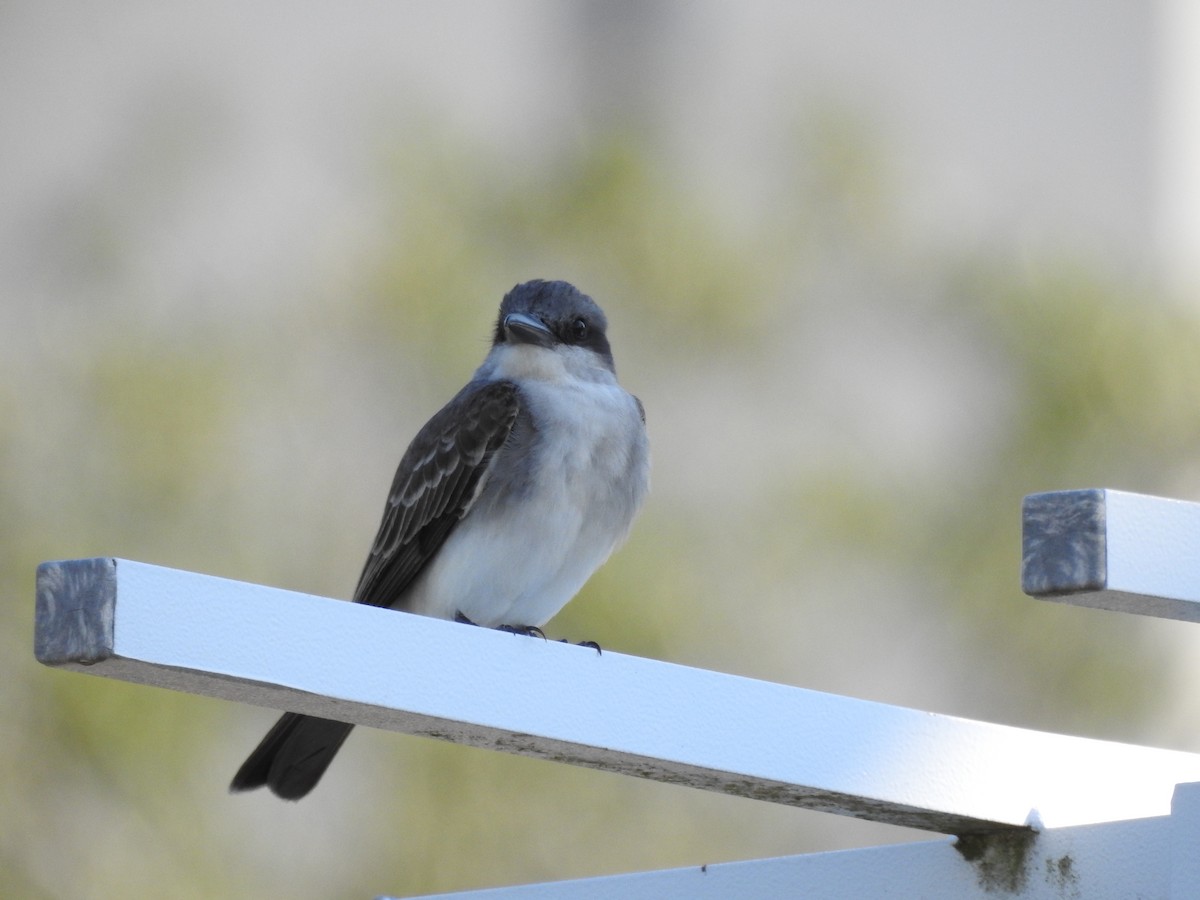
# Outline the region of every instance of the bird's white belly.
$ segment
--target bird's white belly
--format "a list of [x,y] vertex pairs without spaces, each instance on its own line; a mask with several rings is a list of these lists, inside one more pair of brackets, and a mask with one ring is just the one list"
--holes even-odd
[[[528,494],[516,502],[490,504],[486,489],[479,502],[452,533],[414,585],[404,607],[414,612],[449,619],[459,613],[483,627],[542,625],[563,607],[624,538],[645,490],[647,462],[643,432],[634,444],[613,446],[612,434],[629,432],[616,426],[637,415],[636,402],[619,388],[598,388],[571,404],[553,403],[553,414],[561,421],[541,422],[547,433],[571,438],[545,444]],[[636,490],[621,493],[615,486],[632,484]]]
[[460,613],[480,626],[493,627],[500,625],[541,625],[551,618],[577,591],[609,554],[614,543],[582,540],[580,516],[566,514],[538,519],[518,514],[506,517],[502,527],[471,527],[466,523],[452,534],[415,587],[411,608],[414,612],[446,618]]

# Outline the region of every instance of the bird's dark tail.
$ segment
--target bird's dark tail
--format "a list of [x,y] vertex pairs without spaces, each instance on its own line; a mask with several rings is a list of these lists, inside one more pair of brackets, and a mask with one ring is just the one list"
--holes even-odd
[[289,712],[281,717],[239,769],[230,786],[231,793],[251,790],[265,785],[281,799],[296,801],[307,795],[316,785],[354,726],[346,723]]

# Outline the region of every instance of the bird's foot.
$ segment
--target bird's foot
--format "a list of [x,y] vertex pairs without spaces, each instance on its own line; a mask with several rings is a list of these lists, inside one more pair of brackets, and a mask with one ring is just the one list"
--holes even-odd
[[[496,630],[516,635],[541,637],[544,641],[548,638],[540,627],[528,625],[510,625],[506,624],[498,626]],[[460,611],[456,611],[454,621],[461,624],[478,625]],[[593,641],[583,641],[575,643],[578,646],[587,647],[595,650],[599,656],[602,652],[600,645]],[[565,637],[558,642],[569,643]]]
[[[546,637],[542,629],[536,626],[528,625],[511,625],[505,624],[497,626],[496,630],[512,634],[524,636],[536,636],[545,639]],[[457,623],[477,626],[477,624],[466,616],[460,611],[455,611],[454,621]]]
[[[587,641],[574,642],[575,646],[587,647],[595,650],[598,655],[602,655],[602,651],[600,645],[594,641],[587,640]],[[571,643],[565,638],[561,638],[558,642]]]
[[497,627],[497,630],[516,635],[541,637],[545,641],[546,637],[542,629],[536,626],[528,625],[511,625],[505,624]]

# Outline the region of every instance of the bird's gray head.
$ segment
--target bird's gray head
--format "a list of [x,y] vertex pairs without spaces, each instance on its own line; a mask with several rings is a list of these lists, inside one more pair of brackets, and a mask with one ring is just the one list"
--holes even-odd
[[602,310],[592,299],[567,282],[534,280],[517,285],[502,300],[492,346],[528,344],[552,349],[574,348],[595,353],[608,370],[615,372],[612,354],[606,334],[607,320]]

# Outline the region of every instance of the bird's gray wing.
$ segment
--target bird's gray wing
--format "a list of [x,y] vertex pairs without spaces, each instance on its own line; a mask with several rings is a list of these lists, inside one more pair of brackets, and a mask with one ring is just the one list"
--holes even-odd
[[[355,591],[354,601],[380,606],[403,605],[403,595],[422,568],[435,553],[478,496],[495,452],[504,444],[512,430],[521,405],[516,385],[510,382],[470,383],[422,428],[400,461],[377,536]],[[284,714],[242,766],[231,784],[232,791],[243,791],[266,785],[281,798],[298,800],[314,788],[354,725],[290,712]]]
[[430,560],[473,503],[487,474],[493,455],[508,439],[520,408],[520,396],[514,382],[470,383],[421,429],[399,463],[379,529],[354,594],[354,601],[371,605],[403,607],[402,596],[426,563]]

